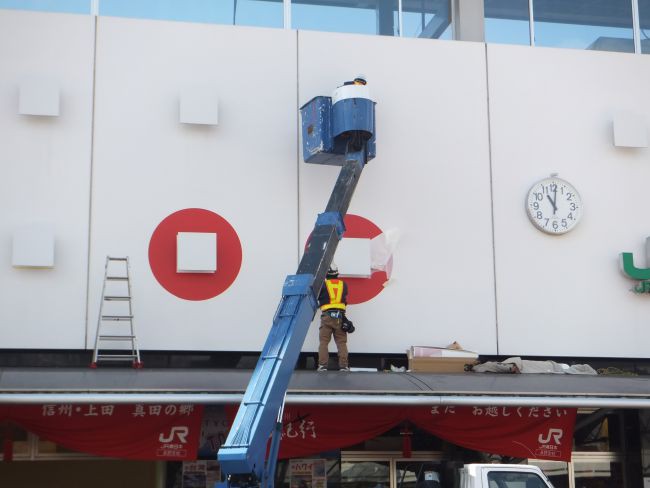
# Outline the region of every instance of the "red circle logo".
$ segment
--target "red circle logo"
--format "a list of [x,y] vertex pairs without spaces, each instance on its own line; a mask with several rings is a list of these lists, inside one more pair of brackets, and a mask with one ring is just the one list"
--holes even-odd
[[[166,291],[182,299],[197,301],[211,299],[224,292],[235,280],[240,270],[242,261],[242,248],[238,235],[230,224],[221,216],[208,210],[197,208],[178,210],[164,219],[154,231],[150,240],[148,253],[150,266],[155,278]],[[217,251],[217,271],[213,273],[178,273],[176,267],[177,232],[193,232],[216,233],[218,238]]]
[[[384,285],[388,280],[390,276],[392,268],[392,255],[388,260],[385,266],[385,270],[372,269],[370,278],[342,277],[348,285],[348,304],[357,304],[366,302],[378,295],[384,289]],[[344,221],[346,229],[342,238],[357,238],[372,239],[380,235],[383,231],[371,221],[363,217],[352,214],[346,214]]]

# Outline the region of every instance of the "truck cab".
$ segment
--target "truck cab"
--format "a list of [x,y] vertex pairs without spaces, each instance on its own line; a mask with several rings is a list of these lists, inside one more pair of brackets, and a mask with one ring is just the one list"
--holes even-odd
[[553,488],[552,484],[540,469],[536,466],[505,464],[470,464],[460,468],[460,488]]

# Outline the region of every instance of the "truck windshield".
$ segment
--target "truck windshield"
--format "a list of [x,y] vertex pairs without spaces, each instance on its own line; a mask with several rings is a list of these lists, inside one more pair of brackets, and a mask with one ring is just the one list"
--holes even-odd
[[489,488],[544,488],[553,487],[550,483],[544,480],[538,475],[534,473],[528,473],[501,471],[490,471],[487,476],[488,480]]

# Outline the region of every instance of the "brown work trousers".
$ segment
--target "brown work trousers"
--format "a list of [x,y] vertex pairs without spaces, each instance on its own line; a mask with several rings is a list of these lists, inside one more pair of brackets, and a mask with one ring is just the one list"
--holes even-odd
[[337,345],[339,367],[344,368],[348,367],[347,333],[341,330],[342,322],[342,317],[337,319],[333,318],[328,313],[321,313],[321,324],[319,330],[319,342],[318,361],[319,365],[327,367],[329,356],[328,347],[333,334],[336,347]]

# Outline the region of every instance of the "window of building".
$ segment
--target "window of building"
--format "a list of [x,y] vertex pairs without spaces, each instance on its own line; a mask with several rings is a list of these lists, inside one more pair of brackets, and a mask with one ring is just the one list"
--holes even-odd
[[630,0],[610,0],[606,2],[595,2],[591,0],[533,0],[533,15],[536,46],[585,49],[625,52],[634,52],[632,10],[632,4]]
[[639,14],[640,36],[641,52],[646,54],[650,53],[650,0],[638,0]]
[[400,461],[396,462],[396,484],[397,488],[440,488],[442,485],[444,471],[442,462],[418,461]]
[[341,477],[340,488],[390,488],[390,463],[387,461],[341,461]]
[[581,488],[620,487],[625,487],[623,473],[623,465],[620,461],[614,460],[592,458],[594,459],[574,459],[573,463],[574,479],[574,486]]
[[530,45],[530,25],[529,4],[528,0],[485,0],[484,10],[485,14],[485,42],[526,45]]
[[[340,451],[331,451],[326,453],[321,453],[319,457],[314,457],[302,459],[287,459],[279,460],[277,464],[275,482],[274,486],[277,488],[287,488],[305,486],[318,486],[322,488],[339,488],[341,472]],[[310,462],[311,461],[319,461],[324,463],[324,472],[318,473],[316,483],[312,478],[310,481],[311,476],[307,473],[300,466]],[[294,477],[295,473],[292,473],[292,464],[295,460],[298,462],[301,473]],[[325,485],[319,484],[319,477],[324,477],[326,481]],[[316,469],[312,468],[312,475],[316,475]],[[300,481],[304,479],[304,483]]]
[[54,12],[84,14],[90,14],[91,0],[0,0],[0,9],[11,9]]
[[598,410],[591,413],[580,413],[577,418],[574,436],[574,451],[585,452],[609,452],[621,450],[621,444],[622,420],[620,412],[615,412],[604,410]]
[[391,36],[399,36],[398,0],[291,0],[291,27],[295,29],[316,30],[334,32],[386,35]]
[[135,18],[181,21],[269,27],[283,27],[284,13],[282,0],[185,0],[181,1],[173,0],[99,0],[99,15]]
[[413,37],[437,39],[452,39],[452,21],[450,0],[402,0],[402,37]]

